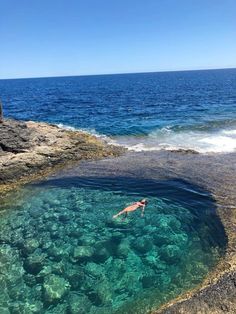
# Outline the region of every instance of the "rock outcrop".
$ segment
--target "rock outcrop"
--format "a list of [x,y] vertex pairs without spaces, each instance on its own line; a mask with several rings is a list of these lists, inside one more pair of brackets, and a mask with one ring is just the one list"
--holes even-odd
[[15,183],[20,180],[30,181],[33,176],[38,176],[45,172],[50,172],[56,166],[61,166],[69,162],[87,159],[95,159],[110,156],[116,156],[122,153],[125,149],[107,144],[105,142],[89,134],[83,132],[66,130],[50,124],[33,122],[31,121],[27,122],[5,119],[0,125],[0,187],[10,183]]

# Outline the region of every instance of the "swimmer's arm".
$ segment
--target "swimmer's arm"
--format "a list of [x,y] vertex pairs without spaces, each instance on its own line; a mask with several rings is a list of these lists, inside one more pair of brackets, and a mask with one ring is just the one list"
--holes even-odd
[[144,216],[145,206],[146,205],[142,205],[141,216],[142,218]]

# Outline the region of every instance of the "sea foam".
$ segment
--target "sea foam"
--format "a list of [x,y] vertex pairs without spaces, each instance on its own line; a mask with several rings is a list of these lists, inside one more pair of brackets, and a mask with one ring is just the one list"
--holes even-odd
[[213,132],[202,131],[196,130],[183,130],[179,131],[173,130],[169,127],[166,127],[161,129],[153,131],[146,136],[128,136],[114,137],[113,140],[120,145],[124,146],[128,149],[134,151],[144,151],[167,150],[193,150],[200,153],[230,153],[236,151],[236,129],[228,130],[221,130]]

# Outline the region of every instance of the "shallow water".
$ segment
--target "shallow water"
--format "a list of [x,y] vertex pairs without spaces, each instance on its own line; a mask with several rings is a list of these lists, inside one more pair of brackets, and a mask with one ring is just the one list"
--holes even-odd
[[[12,201],[13,195],[1,205],[0,236],[0,275],[1,283],[0,310],[9,309],[10,313],[149,313],[151,309],[156,308],[166,301],[199,284],[207,274],[216,264],[225,251],[226,239],[223,228],[215,212],[215,204],[208,192],[182,181],[167,181],[141,180],[125,177],[111,177],[95,178],[69,177],[67,178],[56,178],[25,188],[14,195],[14,206]],[[142,219],[139,211],[130,214],[127,219],[112,220],[112,216],[125,206],[144,197],[148,197],[149,203]]]

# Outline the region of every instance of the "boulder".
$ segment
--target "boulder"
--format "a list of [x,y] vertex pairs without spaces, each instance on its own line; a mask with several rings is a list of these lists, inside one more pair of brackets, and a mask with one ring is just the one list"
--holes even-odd
[[44,293],[45,300],[49,303],[53,303],[59,301],[57,300],[61,300],[61,298],[65,296],[65,294],[69,291],[70,287],[70,285],[68,281],[63,278],[53,274],[45,278],[45,281],[43,285]]
[[73,259],[76,261],[81,261],[86,260],[92,257],[94,253],[94,248],[89,246],[78,246],[74,248],[73,255]]
[[86,314],[90,312],[90,309],[92,305],[90,301],[86,295],[79,295],[75,293],[71,293],[68,297],[69,313],[70,314]]

